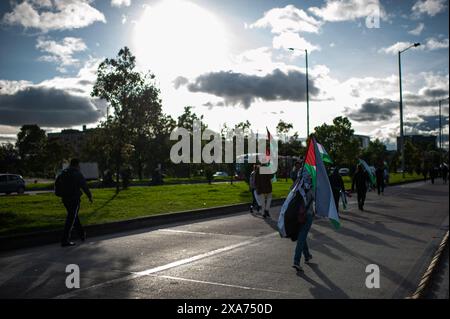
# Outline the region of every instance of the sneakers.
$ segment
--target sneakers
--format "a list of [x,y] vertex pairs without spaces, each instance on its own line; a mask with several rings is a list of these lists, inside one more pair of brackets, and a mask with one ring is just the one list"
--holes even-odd
[[67,247],[73,246],[77,245],[73,242],[62,242],[61,245],[61,247]]
[[265,210],[263,216],[263,218],[270,218],[270,215],[268,210]]
[[293,264],[292,267],[298,272],[303,272],[303,268],[301,266],[297,264]]
[[250,206],[250,213],[253,214],[254,213],[253,208],[253,206]]
[[312,255],[307,255],[309,256],[305,257],[305,263],[309,263],[312,258]]

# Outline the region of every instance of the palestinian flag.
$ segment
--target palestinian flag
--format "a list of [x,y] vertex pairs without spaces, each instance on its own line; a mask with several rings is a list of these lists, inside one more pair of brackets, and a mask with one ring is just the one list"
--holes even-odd
[[266,126],[267,134],[267,138],[269,143],[268,147],[266,144],[266,160],[269,164],[269,168],[270,168],[274,175],[272,182],[276,182],[276,171],[273,166],[273,163],[269,160],[271,160],[271,154],[274,154],[276,157],[278,152],[278,147],[277,143],[273,138],[273,137]]
[[308,147],[305,163],[305,168],[312,178],[312,181],[315,192],[315,201],[316,215],[329,218],[335,228],[339,228],[340,226],[339,218],[327,172],[317,143],[314,138],[311,138]]
[[374,186],[376,185],[376,180],[375,176],[374,176],[372,171],[369,166],[364,160],[360,159],[359,158],[359,163],[362,165],[369,176],[371,184]]
[[331,164],[333,164],[333,162],[331,158],[322,145],[316,142],[318,149],[322,158],[322,161]]

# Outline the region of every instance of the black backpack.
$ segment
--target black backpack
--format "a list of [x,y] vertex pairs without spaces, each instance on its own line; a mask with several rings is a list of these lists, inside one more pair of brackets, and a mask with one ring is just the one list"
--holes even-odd
[[69,191],[67,185],[69,181],[70,175],[69,171],[65,168],[57,177],[55,181],[55,185],[54,189],[55,191],[55,195],[59,197],[64,197],[68,192]]
[[284,223],[285,227],[286,237],[291,239],[293,241],[297,241],[300,228],[306,221],[306,213],[312,203],[312,201],[306,204],[306,208],[304,203],[303,196],[297,190],[295,194],[290,202],[286,210],[284,217]]

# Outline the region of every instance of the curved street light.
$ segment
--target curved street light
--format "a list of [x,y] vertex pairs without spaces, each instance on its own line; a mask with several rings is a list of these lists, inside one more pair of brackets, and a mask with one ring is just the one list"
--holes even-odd
[[306,94],[307,112],[307,140],[309,136],[309,89],[308,70],[308,53],[307,49],[300,49],[291,47],[287,50],[294,51],[296,50],[305,51],[306,67]]
[[402,159],[401,164],[403,178],[405,175],[405,166],[404,145],[404,140],[403,119],[403,109],[402,92],[402,88],[401,67],[401,53],[402,53],[413,47],[417,47],[421,44],[419,43],[416,43],[412,44],[408,47],[402,50],[398,50],[398,57],[399,77],[399,81],[400,101],[399,105],[400,109],[400,131],[401,151],[401,155]]

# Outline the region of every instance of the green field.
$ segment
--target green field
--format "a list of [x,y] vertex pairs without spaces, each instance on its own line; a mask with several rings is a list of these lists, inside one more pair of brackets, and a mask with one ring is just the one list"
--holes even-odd
[[[164,213],[250,202],[251,196],[246,183],[236,183],[232,184],[218,184],[168,185],[148,187],[132,187],[116,195],[114,189],[92,189],[94,203],[90,204],[84,195],[82,199],[80,216],[84,224],[96,224]],[[46,194],[15,196],[0,197],[0,235],[15,234],[37,230],[62,228],[65,218],[65,211],[58,197],[51,193]],[[273,185],[273,198],[285,197],[291,184],[280,180]]]
[[[97,224],[159,214],[195,209],[250,202],[251,196],[246,183],[222,183],[220,184],[192,184],[170,185],[147,187],[132,187],[117,194],[113,188],[103,189],[93,189],[94,204],[90,204],[83,195],[80,216],[83,224]],[[42,230],[57,229],[63,226],[65,218],[65,211],[58,197],[51,193],[46,194],[13,196],[0,196],[0,235],[10,235]],[[273,186],[273,198],[281,198],[287,195],[291,182],[280,178]],[[402,181],[401,174],[391,174],[391,183],[397,183]],[[422,178],[417,175],[406,175],[405,180],[416,180]],[[349,178],[345,176],[344,181],[347,189],[351,189],[351,183]]]

